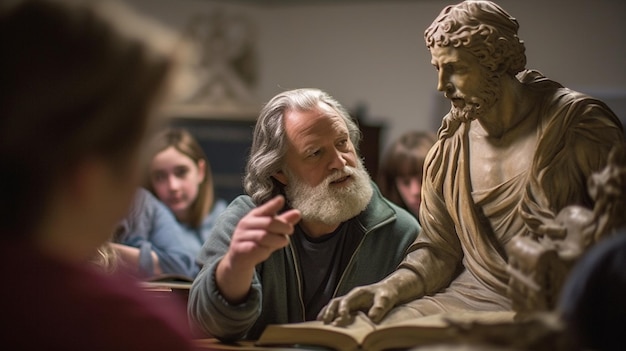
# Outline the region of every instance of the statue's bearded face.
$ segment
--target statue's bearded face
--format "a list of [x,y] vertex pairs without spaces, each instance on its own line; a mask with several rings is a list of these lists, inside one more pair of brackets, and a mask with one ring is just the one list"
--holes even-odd
[[498,100],[500,93],[500,83],[499,76],[482,65],[476,57],[465,49],[448,46],[443,47],[435,46],[430,49],[432,58],[431,62],[438,71],[438,82],[437,89],[443,92],[446,98],[451,99],[451,114],[453,119],[464,122],[473,120],[483,115],[493,107]]

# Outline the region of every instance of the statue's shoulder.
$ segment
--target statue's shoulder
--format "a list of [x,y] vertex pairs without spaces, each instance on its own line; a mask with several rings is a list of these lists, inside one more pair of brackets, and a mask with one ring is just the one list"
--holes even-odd
[[535,104],[541,117],[543,127],[544,131],[552,126],[556,126],[560,129],[582,123],[586,124],[590,120],[602,120],[622,128],[621,123],[615,114],[604,102],[584,93],[570,89],[546,77],[538,71],[534,70],[526,70],[519,73],[516,77],[520,82],[535,92],[536,100]]
[[536,70],[525,70],[517,74],[516,78],[523,84],[533,90],[542,92],[538,95],[543,100],[543,104],[549,108],[561,108],[567,105],[587,105],[592,104],[597,105],[603,109],[609,110],[605,103],[593,97],[581,92],[570,89],[557,82],[546,77],[540,72]]
[[553,80],[548,78],[539,71],[531,69],[527,69],[520,72],[515,76],[521,83],[534,89],[549,90],[555,90],[562,88],[564,88],[563,85]]

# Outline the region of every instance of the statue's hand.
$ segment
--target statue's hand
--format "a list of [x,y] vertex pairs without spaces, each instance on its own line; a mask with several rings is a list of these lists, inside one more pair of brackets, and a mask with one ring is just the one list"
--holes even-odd
[[317,317],[318,320],[322,320],[325,324],[331,324],[339,326],[344,326],[352,323],[352,313],[360,310],[366,311],[369,318],[375,323],[380,322],[387,313],[395,306],[398,301],[397,289],[391,284],[387,284],[383,281],[375,284],[354,288],[349,293],[344,296],[332,299],[320,312]]

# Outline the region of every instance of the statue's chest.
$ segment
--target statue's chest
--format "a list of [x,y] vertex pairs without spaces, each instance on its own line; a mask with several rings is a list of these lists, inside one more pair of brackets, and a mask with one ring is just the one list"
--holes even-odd
[[477,141],[470,141],[469,154],[469,166],[471,182],[473,190],[482,190],[492,188],[504,183],[523,172],[530,170],[535,152],[537,139],[534,134],[530,134],[505,145],[496,145],[486,142],[482,139]]

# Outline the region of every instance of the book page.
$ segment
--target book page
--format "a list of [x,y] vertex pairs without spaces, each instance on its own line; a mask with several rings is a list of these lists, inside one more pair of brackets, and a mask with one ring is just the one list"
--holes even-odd
[[255,345],[296,345],[301,347],[309,345],[328,347],[340,351],[353,351],[359,349],[370,351],[374,351],[398,348],[406,348],[455,340],[457,328],[467,329],[474,325],[488,326],[512,323],[515,313],[511,311],[487,312],[464,311],[464,312],[445,313],[392,323],[376,325],[361,311],[354,315],[354,322],[346,327],[339,327],[325,324],[321,321],[315,321],[287,324],[269,325]]
[[474,311],[462,311],[464,312],[445,313],[439,314],[377,326],[377,330],[366,337],[362,344],[363,349],[370,351],[382,350],[396,348],[408,348],[430,344],[443,343],[455,339],[456,335],[455,329],[460,327],[465,328],[470,328],[474,325],[497,325],[513,323],[515,313],[512,311],[484,312]]
[[181,282],[140,282],[140,286],[145,290],[150,291],[163,291],[184,290],[189,291],[191,287],[191,283]]
[[375,329],[371,321],[360,311],[355,317],[354,322],[346,327],[341,327],[325,324],[321,321],[313,321],[288,324],[268,325],[259,339],[256,344],[259,345],[312,345],[329,347],[341,351],[348,351],[357,350],[366,336]]

